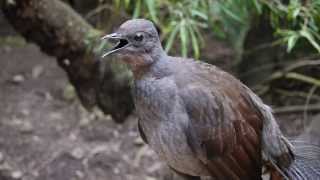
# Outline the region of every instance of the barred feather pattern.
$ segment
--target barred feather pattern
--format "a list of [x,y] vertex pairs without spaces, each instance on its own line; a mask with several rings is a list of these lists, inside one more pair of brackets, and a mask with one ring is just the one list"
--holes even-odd
[[320,180],[320,147],[316,145],[306,143],[306,141],[300,140],[295,140],[291,142],[294,148],[293,149],[295,155],[295,159],[293,163],[285,170],[284,170],[287,175],[288,179],[293,180]]

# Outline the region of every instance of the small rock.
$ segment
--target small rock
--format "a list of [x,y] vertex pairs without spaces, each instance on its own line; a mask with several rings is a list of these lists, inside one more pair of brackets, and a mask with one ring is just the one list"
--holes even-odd
[[63,115],[61,113],[57,112],[53,112],[49,114],[49,118],[53,119],[54,120],[59,120],[63,119]]
[[[96,107],[92,110],[94,111],[92,112],[96,117],[97,118],[101,119],[106,118],[106,117],[102,111],[103,110],[101,110]],[[108,120],[107,118],[106,120]]]
[[82,159],[84,156],[84,150],[78,147],[74,149],[71,151],[71,156],[75,158],[76,159]]
[[90,124],[90,120],[88,118],[84,117],[85,118],[81,118],[79,122],[80,127],[85,127]]
[[27,109],[22,109],[21,112],[22,115],[25,116],[29,116],[30,115],[30,111]]
[[135,137],[134,143],[135,145],[140,146],[144,144],[144,143],[141,137],[137,137],[136,139]]
[[78,170],[75,172],[77,177],[81,179],[84,177],[84,173],[81,171]]
[[160,170],[163,166],[162,167],[162,163],[157,162],[152,165],[153,166],[148,167],[146,171],[149,173],[153,173]]
[[39,172],[37,171],[32,171],[31,174],[36,177],[40,176],[39,175]]
[[120,174],[120,169],[116,167],[113,169],[113,170],[115,174]]
[[104,114],[104,119],[110,121],[112,120],[112,116],[109,114],[105,115]]
[[31,133],[32,132],[34,128],[32,124],[28,121],[24,121],[21,125],[20,130],[22,133]]
[[112,133],[114,137],[114,138],[118,138],[120,135],[119,131],[118,130],[114,130]]
[[73,141],[76,141],[77,139],[77,134],[75,133],[70,133],[69,135],[69,139]]
[[11,5],[16,5],[16,4],[15,0],[7,0],[7,3]]
[[39,77],[41,77],[39,76],[43,73],[44,69],[43,66],[39,65],[35,66],[32,70],[32,78],[37,79]]
[[19,84],[23,82],[24,80],[25,82],[25,77],[23,75],[19,74],[14,76],[13,75],[12,82]]
[[69,59],[64,59],[63,62],[66,66],[69,66],[71,63]]
[[76,97],[76,92],[74,87],[70,84],[66,86],[63,91],[63,98],[68,101],[74,100]]
[[0,165],[4,160],[4,156],[2,152],[0,152]]
[[51,94],[49,93],[51,92],[45,92],[45,98],[47,101],[51,101],[53,98]]
[[11,174],[12,178],[17,179],[21,179],[23,175],[24,174],[20,171],[13,171]]
[[32,135],[32,140],[35,142],[40,142],[41,140],[41,138],[39,136],[35,135],[33,137]]
[[148,177],[147,175],[146,180],[156,180],[156,178],[149,176]]
[[11,171],[12,169],[12,168],[7,162],[3,162],[5,163],[0,164],[0,171]]

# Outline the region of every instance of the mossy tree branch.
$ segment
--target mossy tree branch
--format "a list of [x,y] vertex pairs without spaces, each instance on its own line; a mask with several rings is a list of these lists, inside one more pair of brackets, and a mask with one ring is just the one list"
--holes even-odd
[[59,65],[66,71],[70,81],[75,87],[78,95],[83,105],[89,110],[97,104],[104,112],[112,115],[117,120],[122,120],[132,111],[133,107],[132,99],[130,93],[130,76],[122,76],[119,78],[109,63],[105,64],[103,75],[100,73],[98,59],[88,44],[84,41],[90,33],[94,32],[99,35],[95,29],[84,20],[84,19],[65,3],[59,0],[0,0],[1,6],[5,16],[15,29],[28,41],[36,43],[40,47],[42,51],[57,58]]

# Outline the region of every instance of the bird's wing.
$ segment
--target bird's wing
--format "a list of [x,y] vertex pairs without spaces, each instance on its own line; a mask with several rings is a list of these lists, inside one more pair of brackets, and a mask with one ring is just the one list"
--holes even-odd
[[189,145],[194,152],[198,157],[218,179],[257,179],[261,174],[262,161],[261,154],[261,140],[262,122],[258,115],[248,107],[248,102],[240,93],[234,92],[238,89],[229,89],[225,91],[216,91],[211,88],[205,87],[198,83],[193,83],[180,90],[180,96],[185,106],[190,121],[187,128],[186,133]]
[[179,92],[189,117],[189,129],[186,133],[189,138],[189,142],[190,146],[204,163],[212,164],[220,167],[210,169],[218,169],[216,174],[230,174],[229,177],[236,176],[246,176],[246,174],[252,174],[256,176],[252,171],[253,168],[261,167],[261,161],[266,162],[280,173],[284,175],[284,171],[290,165],[293,160],[292,148],[289,142],[282,134],[272,114],[272,110],[266,105],[252,91],[231,75],[214,66],[199,61],[185,60],[176,58],[177,67],[182,66],[175,77],[175,82],[179,88]]

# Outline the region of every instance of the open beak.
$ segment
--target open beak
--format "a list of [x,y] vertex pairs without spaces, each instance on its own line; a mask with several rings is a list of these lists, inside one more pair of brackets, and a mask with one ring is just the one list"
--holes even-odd
[[128,46],[129,45],[129,41],[124,37],[121,34],[117,33],[111,33],[113,34],[109,34],[102,37],[101,40],[107,40],[113,43],[115,43],[115,46],[110,50],[102,55],[102,59],[103,58],[107,56],[124,48]]

